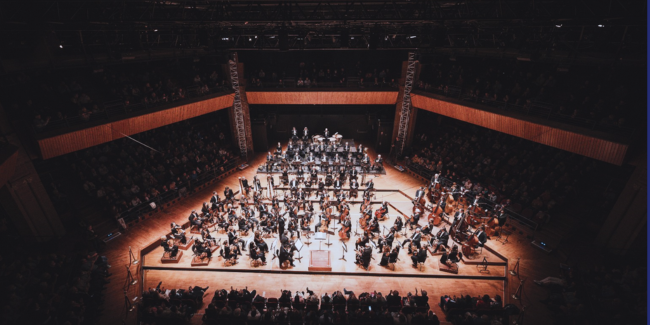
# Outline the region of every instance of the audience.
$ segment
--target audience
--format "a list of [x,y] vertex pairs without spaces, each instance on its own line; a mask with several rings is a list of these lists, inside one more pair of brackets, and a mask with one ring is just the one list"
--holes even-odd
[[[306,62],[302,60],[297,64],[290,60],[285,60],[279,63],[272,60],[255,60],[246,62],[250,72],[248,80],[248,88],[261,88],[265,87],[276,88],[294,87],[299,88],[327,88],[338,87],[371,88],[397,88],[396,80],[399,76],[399,61],[382,63],[370,63],[359,61],[355,64],[343,58],[334,57],[330,60],[338,60],[342,62],[326,62],[316,59]],[[382,64],[379,66],[371,66],[374,64]]]
[[381,292],[364,292],[357,297],[353,291],[336,291],[331,294],[325,293],[320,297],[308,288],[304,291],[297,291],[293,300],[291,291],[282,290],[280,299],[270,298],[268,299],[246,289],[238,290],[231,287],[230,292],[224,289],[216,291],[213,300],[206,309],[203,319],[205,324],[238,324],[251,321],[263,324],[271,324],[287,322],[302,324],[360,324],[367,323],[390,324],[428,324],[435,325],[440,324],[438,317],[429,309],[428,298],[426,291],[416,292],[414,296],[410,291],[405,297],[401,297],[397,291],[392,291],[384,298]]
[[203,288],[196,286],[191,286],[187,289],[170,289],[161,288],[162,282],[160,282],[156,288],[149,288],[142,293],[142,302],[139,310],[139,321],[143,324],[178,323],[182,323],[187,321],[192,318],[197,309],[202,305],[205,292],[209,287]]
[[129,212],[154,209],[168,198],[182,195],[193,188],[198,183],[215,177],[226,171],[236,160],[229,148],[230,146],[225,134],[229,134],[227,125],[218,124],[218,112],[213,115],[204,116],[138,134],[133,136],[136,141],[126,138],[70,154],[63,158],[77,176],[80,184],[89,198],[98,201],[107,213],[114,218],[136,217]]
[[634,108],[643,102],[637,90],[637,84],[634,80],[641,77],[635,71],[622,67],[610,67],[572,66],[565,72],[554,64],[525,62],[514,59],[480,59],[458,57],[455,62],[448,61],[441,63],[423,65],[419,80],[414,88],[492,106],[522,111],[528,113],[538,112],[542,116],[612,132],[630,131],[629,128],[639,126],[633,122],[645,111]]
[[[426,131],[415,135],[413,150],[408,155],[407,164],[410,169],[428,178],[438,173],[443,177],[475,192],[481,193],[483,198],[505,205],[510,205],[510,209],[542,224],[547,223],[558,206],[579,194],[593,177],[601,177],[606,171],[606,164],[584,157],[508,135],[446,118],[444,124],[438,119],[439,125],[433,127],[427,121]],[[433,116],[423,114],[419,118],[426,119]],[[608,200],[609,209],[614,204],[614,200]]]
[[108,277],[112,276],[109,270],[110,266],[105,256],[99,256],[96,252],[80,251],[66,249],[66,254],[54,253],[35,253],[23,252],[12,255],[8,252],[3,254],[0,265],[0,288],[4,293],[0,303],[2,312],[0,324],[94,324],[101,311],[104,286],[109,282]]
[[219,73],[214,64],[200,62],[180,61],[152,61],[145,64],[137,63],[103,67],[92,72],[87,69],[69,69],[54,73],[38,71],[18,74],[9,78],[10,86],[6,88],[3,98],[7,98],[5,111],[13,118],[30,121],[36,132],[111,117],[118,114],[221,91],[230,91],[229,87],[228,76]]

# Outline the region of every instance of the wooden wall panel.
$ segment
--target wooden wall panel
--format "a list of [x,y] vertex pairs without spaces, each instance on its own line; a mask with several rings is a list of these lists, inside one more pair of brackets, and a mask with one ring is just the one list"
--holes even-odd
[[520,119],[474,108],[417,94],[412,94],[412,103],[415,107],[463,121],[494,130],[543,144],[617,165],[622,165],[628,148],[627,144],[617,142],[583,134],[576,131],[572,131]]
[[131,135],[143,132],[219,110],[232,106],[234,95],[228,94],[225,95],[171,108],[119,120],[100,125],[49,137],[38,140],[39,145],[43,159],[47,159],[75,151],[84,149],[121,138],[125,135]]
[[377,105],[395,105],[398,93],[397,89],[388,91],[247,91],[248,104],[325,104],[348,105],[362,105],[366,104]]

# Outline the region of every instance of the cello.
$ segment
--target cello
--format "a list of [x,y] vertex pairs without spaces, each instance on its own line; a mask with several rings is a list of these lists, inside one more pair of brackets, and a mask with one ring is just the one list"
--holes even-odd
[[[350,230],[351,226],[347,226],[342,223],[342,226],[340,230],[339,231],[339,237],[342,239],[349,239],[348,233]],[[348,222],[349,224],[349,219],[347,216],[344,220]]]
[[432,210],[429,214],[427,218],[427,219],[429,222],[432,218],[433,220],[433,225],[437,227],[441,224],[442,218],[440,215],[436,215]]

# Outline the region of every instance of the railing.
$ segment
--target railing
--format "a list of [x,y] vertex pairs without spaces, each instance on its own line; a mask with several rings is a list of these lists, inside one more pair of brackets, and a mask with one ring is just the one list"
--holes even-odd
[[100,120],[106,120],[116,116],[160,106],[171,103],[175,103],[178,105],[182,105],[195,102],[202,97],[220,93],[227,94],[233,91],[228,87],[216,87],[206,92],[201,92],[198,86],[191,86],[186,89],[185,97],[181,100],[152,103],[143,102],[130,104],[126,106],[124,100],[118,99],[105,101],[99,105],[101,111],[91,114],[89,118],[84,118],[80,115],[72,116],[69,117],[65,116],[62,119],[52,120],[44,127],[40,128],[33,127],[35,133],[39,133],[83,124]]
[[303,84],[298,86],[298,81],[294,78],[285,78],[282,83],[276,82],[263,82],[260,84],[254,84],[249,82],[247,85],[247,90],[261,90],[280,89],[301,90],[306,91],[318,89],[333,89],[360,90],[392,90],[397,91],[398,89],[397,83],[387,83],[379,82],[378,84],[374,84],[374,82],[365,81],[361,83],[359,78],[350,78],[343,82],[322,82],[312,83],[308,85]]
[[[188,195],[195,189],[201,186],[223,174],[237,167],[240,161],[237,157],[225,163],[215,167],[212,171],[205,171],[198,175],[196,179],[190,180],[184,184],[177,184],[177,188],[160,194],[159,196],[132,208],[121,213],[116,219],[123,219],[127,225],[139,219],[139,217],[148,212],[155,211],[165,204],[179,197]],[[155,203],[156,208],[151,208],[150,203]],[[223,172],[219,171],[222,166],[223,168]]]
[[[560,122],[600,131],[611,134],[629,137],[633,136],[636,130],[632,128],[615,125],[602,125],[599,121],[592,119],[576,117],[558,112],[558,108],[556,104],[539,101],[532,101],[528,104],[524,105],[518,105],[488,98],[473,96],[462,91],[462,88],[455,86],[448,86],[442,90],[435,88],[425,89],[419,88],[414,90],[414,93],[430,93],[450,98],[487,106],[499,109],[506,112],[515,112],[537,117],[552,121]],[[480,105],[471,107],[480,109]]]
[[[534,231],[538,229],[539,225],[538,223],[516,212],[509,208],[506,208],[505,210],[508,217],[515,220]],[[408,169],[422,177],[428,180],[431,180],[435,174],[435,172],[414,163],[410,163],[406,165]],[[485,197],[480,197],[478,204],[488,205],[492,210],[498,203],[489,199]],[[454,182],[450,180],[443,177],[439,177],[439,181],[441,186],[449,188]]]

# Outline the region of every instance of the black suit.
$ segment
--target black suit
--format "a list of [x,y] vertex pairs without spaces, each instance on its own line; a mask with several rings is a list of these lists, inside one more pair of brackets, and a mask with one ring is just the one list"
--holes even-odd
[[446,247],[448,246],[449,234],[447,231],[442,230],[436,237],[438,240],[438,244],[434,250],[434,252],[437,252],[441,245],[443,245]]
[[417,266],[417,263],[420,262],[425,262],[427,257],[427,252],[425,249],[421,248],[419,248],[417,252],[417,254],[413,254],[411,257],[413,264],[413,266]]
[[487,236],[485,232],[481,230],[479,230],[476,235],[477,236],[479,241],[478,245],[479,247],[483,247],[487,240]]

